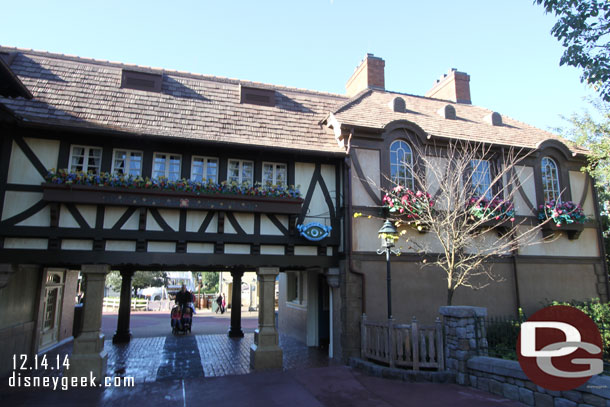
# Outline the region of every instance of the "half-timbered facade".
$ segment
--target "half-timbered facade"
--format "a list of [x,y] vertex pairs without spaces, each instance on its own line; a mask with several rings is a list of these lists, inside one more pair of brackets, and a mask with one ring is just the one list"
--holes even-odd
[[[82,270],[83,264],[102,265],[121,270],[155,270],[230,271],[235,276],[249,270],[271,270],[269,297],[274,297],[275,277],[280,270],[320,274],[339,266],[341,243],[341,168],[344,154],[329,130],[319,123],[325,112],[344,99],[339,96],[212,77],[127,66],[52,54],[2,49],[3,83],[10,84],[2,96],[2,175],[0,198],[2,206],[0,263],[8,264],[4,275],[20,275],[26,264],[33,272],[32,290],[23,293],[29,306],[26,324],[35,338],[44,326],[45,311],[37,311],[40,300],[37,290],[46,270]],[[14,344],[6,355],[45,347],[34,338],[31,343]],[[184,188],[184,181],[212,186],[203,192]],[[136,186],[129,182],[139,177],[151,179],[155,186]],[[28,289],[12,286],[22,280],[12,276],[4,292]],[[8,320],[0,329],[16,330],[14,324]],[[87,293],[93,290],[88,280]]]
[[[517,305],[532,311],[544,299],[607,298],[607,285],[595,196],[590,178],[579,171],[587,152],[565,146],[559,137],[470,104],[468,76],[452,70],[425,98],[385,91],[384,61],[369,54],[348,81],[345,96],[12,48],[0,48],[0,288],[0,346],[0,361],[16,353],[35,352],[69,337],[70,311],[79,269],[87,285],[83,334],[75,341],[74,376],[87,370],[104,371],[105,358],[99,330],[104,277],[110,269],[120,270],[127,282],[134,270],[230,271],[234,289],[239,290],[244,271],[258,272],[259,327],[250,357],[255,368],[276,367],[282,363],[274,316],[275,282],[279,279],[279,328],[313,346],[328,344],[330,356],[345,359],[359,353],[359,324],[362,313],[381,319],[385,305],[385,262],[377,256],[381,189],[388,177],[404,159],[415,159],[409,145],[453,138],[533,149],[537,152],[524,162],[516,209],[518,216],[533,217],[537,205],[562,190],[563,198],[579,202],[593,219],[578,230],[548,245],[525,249],[511,258],[497,261],[506,281],[479,292],[464,291],[455,302],[488,306],[493,314],[514,313]],[[406,321],[414,315],[427,320],[443,302],[443,280],[437,272],[421,270],[419,254],[408,252],[396,260],[394,276],[396,319]],[[231,336],[241,334],[232,317]],[[354,211],[375,216],[353,219]]]

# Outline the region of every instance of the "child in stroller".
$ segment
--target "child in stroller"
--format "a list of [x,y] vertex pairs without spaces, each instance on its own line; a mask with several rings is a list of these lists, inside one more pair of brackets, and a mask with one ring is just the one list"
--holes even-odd
[[192,318],[192,309],[189,305],[182,306],[178,304],[172,308],[171,314],[171,318],[172,334],[191,332]]
[[186,290],[186,285],[183,284],[180,292],[177,293],[176,298],[176,306],[174,306],[171,312],[171,319],[172,333],[184,333],[191,332],[192,318],[194,311],[193,297],[191,293]]

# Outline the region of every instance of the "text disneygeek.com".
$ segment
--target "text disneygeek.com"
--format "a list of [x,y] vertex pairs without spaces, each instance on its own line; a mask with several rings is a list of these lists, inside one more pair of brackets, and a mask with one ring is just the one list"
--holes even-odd
[[67,390],[71,387],[134,387],[135,383],[134,377],[105,377],[100,381],[91,371],[88,376],[65,376],[61,377],[53,376],[29,376],[21,373],[20,371],[28,372],[45,370],[48,371],[59,371],[63,369],[65,371],[70,369],[70,361],[67,355],[62,358],[58,354],[54,357],[41,356],[35,355],[31,357],[28,355],[13,355],[13,372],[9,379],[9,387],[26,388],[47,388]]
[[38,377],[22,376],[21,373],[14,372],[9,378],[9,387],[28,388],[48,388],[66,390],[71,387],[134,387],[135,383],[133,377],[105,377],[101,383],[96,383],[97,379],[91,372],[89,376],[77,377]]

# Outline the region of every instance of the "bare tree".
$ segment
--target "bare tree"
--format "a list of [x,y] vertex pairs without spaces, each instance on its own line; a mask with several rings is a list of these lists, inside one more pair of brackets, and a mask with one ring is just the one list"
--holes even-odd
[[519,247],[542,243],[538,232],[549,219],[541,221],[531,217],[516,217],[513,205],[519,185],[521,162],[529,153],[511,148],[498,149],[485,144],[454,140],[442,146],[415,147],[412,163],[405,162],[406,171],[403,175],[401,185],[392,179],[394,188],[386,192],[384,203],[389,209],[391,218],[398,227],[409,225],[431,235],[424,239],[419,236],[409,236],[404,228],[399,229],[401,238],[406,240],[408,245],[424,256],[423,264],[441,269],[446,273],[447,291],[447,304],[451,305],[456,290],[461,287],[479,289],[500,278],[492,273],[493,258],[514,255]]

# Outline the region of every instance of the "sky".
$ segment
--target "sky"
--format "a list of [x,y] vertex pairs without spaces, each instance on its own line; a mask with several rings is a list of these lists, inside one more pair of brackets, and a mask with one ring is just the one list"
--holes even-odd
[[385,59],[385,83],[388,90],[424,96],[438,78],[452,68],[469,73],[472,103],[547,130],[568,125],[560,117],[582,112],[588,105],[583,99],[596,93],[580,82],[580,69],[558,65],[564,47],[549,33],[557,18],[547,14],[531,0],[413,0],[391,1],[330,0],[236,1],[176,0],[172,1],[100,0],[13,1],[3,0],[1,9],[4,16],[0,29],[0,44],[4,45],[161,68],[247,80],[341,94],[345,94],[345,83],[368,52]]

